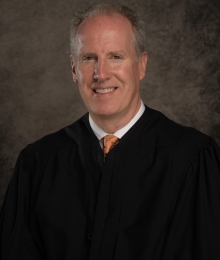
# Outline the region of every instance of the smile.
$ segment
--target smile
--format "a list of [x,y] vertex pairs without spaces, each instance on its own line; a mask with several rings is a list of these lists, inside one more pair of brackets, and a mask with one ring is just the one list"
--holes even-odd
[[94,93],[103,94],[109,93],[115,90],[117,88],[114,87],[112,88],[107,88],[101,89],[97,89],[93,90],[96,92]]

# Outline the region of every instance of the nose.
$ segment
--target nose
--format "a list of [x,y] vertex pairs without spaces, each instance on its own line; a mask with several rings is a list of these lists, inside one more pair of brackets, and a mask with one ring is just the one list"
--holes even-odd
[[95,64],[94,71],[94,78],[99,80],[100,81],[104,81],[110,78],[111,70],[110,66],[107,60],[103,58],[99,58]]

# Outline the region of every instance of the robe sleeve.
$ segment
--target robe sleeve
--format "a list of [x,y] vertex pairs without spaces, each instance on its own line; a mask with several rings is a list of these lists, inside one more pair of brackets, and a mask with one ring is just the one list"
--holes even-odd
[[31,212],[31,178],[33,171],[33,158],[32,154],[31,149],[25,148],[20,154],[17,161],[14,172],[9,184],[1,210],[0,215],[0,260],[5,260],[20,259],[24,260],[43,259],[41,252],[37,243],[31,232],[29,222],[30,224]]
[[211,259],[216,260],[220,260],[220,150],[217,144],[210,138],[208,141],[199,151],[192,151],[194,148],[191,147],[189,162],[186,168],[182,183],[171,222],[169,232],[165,243],[169,249],[163,252],[163,259],[172,259],[205,260]]
[[189,174],[191,170],[193,175],[194,173],[195,182],[191,189],[195,189],[195,220],[194,218],[195,226],[195,254],[197,257],[197,259],[211,259],[215,260],[220,259],[220,150],[216,143],[211,139],[210,143],[201,150],[199,156],[198,161],[193,162]]

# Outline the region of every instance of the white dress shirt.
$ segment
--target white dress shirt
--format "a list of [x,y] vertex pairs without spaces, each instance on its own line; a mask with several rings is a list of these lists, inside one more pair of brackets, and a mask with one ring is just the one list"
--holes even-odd
[[[114,136],[118,137],[120,140],[125,133],[135,124],[145,111],[145,107],[141,99],[141,105],[138,111],[134,117],[130,120],[128,124],[125,125],[125,126],[114,133]],[[111,134],[107,133],[101,129],[101,128],[97,126],[89,114],[89,122],[92,129],[94,133],[97,137],[100,142],[101,147],[103,148],[103,137]]]

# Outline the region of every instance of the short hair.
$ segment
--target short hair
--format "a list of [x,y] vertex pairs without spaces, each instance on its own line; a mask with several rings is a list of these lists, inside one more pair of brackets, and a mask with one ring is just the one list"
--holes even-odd
[[127,7],[119,4],[113,3],[107,3],[105,4],[98,4],[88,8],[89,9],[83,10],[85,11],[76,12],[72,20],[71,19],[70,34],[70,51],[73,58],[73,59],[77,58],[75,56],[75,51],[74,47],[75,43],[75,38],[79,25],[85,20],[100,14],[107,15],[119,14],[128,19],[130,22],[132,26],[135,40],[135,51],[138,58],[140,57],[142,53],[146,50],[146,46],[145,25],[143,21],[141,19],[139,15]]

